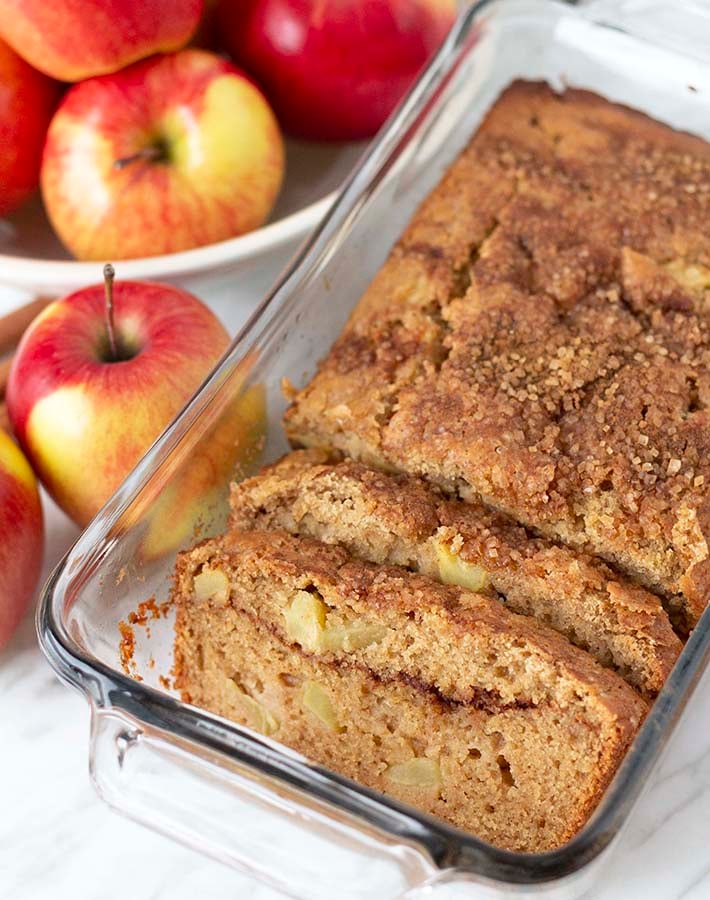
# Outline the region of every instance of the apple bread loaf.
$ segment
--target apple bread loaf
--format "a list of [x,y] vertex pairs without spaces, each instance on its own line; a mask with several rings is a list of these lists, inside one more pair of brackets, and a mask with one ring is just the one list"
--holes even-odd
[[582,826],[609,781],[647,710],[645,702],[625,681],[544,625],[509,611],[497,600],[393,567],[377,566],[352,558],[343,548],[280,532],[231,532],[222,538],[206,541],[179,557],[174,592],[177,609],[175,659],[177,683],[184,699],[259,730],[358,781],[419,807],[502,847],[535,852],[563,844]]
[[238,530],[282,530],[342,545],[353,555],[372,562],[404,566],[433,578],[497,597],[512,611],[534,616],[566,636],[571,642],[588,650],[601,664],[613,668],[646,696],[659,692],[682,647],[658,598],[613,572],[604,563],[584,553],[531,536],[513,521],[476,503],[463,503],[446,498],[441,492],[412,476],[384,473],[347,459],[333,463],[325,450],[298,450],[249,480],[231,485],[232,526]]
[[479,498],[542,534],[594,552],[643,585],[662,594],[676,624],[684,631],[695,626],[710,593],[710,504],[707,491],[710,480],[710,341],[708,293],[710,286],[710,145],[587,92],[569,89],[558,95],[542,84],[516,83],[502,95],[462,154],[420,208],[311,382],[297,395],[285,419],[293,445],[333,447],[369,464],[421,475],[467,501]]

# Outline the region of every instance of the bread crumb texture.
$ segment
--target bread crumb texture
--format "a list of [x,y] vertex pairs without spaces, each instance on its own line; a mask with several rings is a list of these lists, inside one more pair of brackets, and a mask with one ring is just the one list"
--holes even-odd
[[[646,702],[621,679],[542,624],[507,611],[496,599],[439,583],[396,567],[378,566],[353,559],[344,549],[277,531],[238,533],[207,542],[180,557],[176,578],[176,684],[185,699],[276,738],[358,781],[431,812],[498,845],[520,850],[543,850],[563,843],[579,829],[605,788],[646,712]],[[230,582],[229,596],[197,597],[195,583],[206,571],[221,571]]]

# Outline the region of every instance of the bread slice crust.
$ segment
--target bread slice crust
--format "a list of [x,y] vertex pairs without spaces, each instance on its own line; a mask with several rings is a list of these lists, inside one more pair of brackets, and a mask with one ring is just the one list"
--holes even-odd
[[[564,843],[580,828],[600,798],[646,712],[647,704],[621,679],[545,626],[506,610],[496,600],[392,567],[374,566],[352,558],[343,549],[281,532],[233,532],[220,539],[207,541],[179,557],[174,594],[177,610],[175,655],[177,683],[184,699],[263,731],[355,779],[417,805],[499,845],[521,850],[542,850]],[[289,609],[304,595],[325,608],[321,640],[312,642],[290,628]],[[328,642],[324,637],[345,634],[359,636],[354,642]],[[217,579],[221,588],[207,597],[201,586]]]
[[538,618],[588,651],[603,665],[613,668],[649,698],[659,691],[683,647],[657,597],[612,571],[599,559],[544,539],[531,537],[522,527],[479,503],[459,503],[416,477],[376,471],[352,460],[333,460],[326,450],[296,451],[251,479],[231,485],[231,526],[238,530],[281,530],[344,546],[354,556],[376,563],[401,565],[436,579],[457,577],[456,559],[464,564],[459,576],[465,583],[473,565],[480,576],[481,590],[499,599],[509,610]]

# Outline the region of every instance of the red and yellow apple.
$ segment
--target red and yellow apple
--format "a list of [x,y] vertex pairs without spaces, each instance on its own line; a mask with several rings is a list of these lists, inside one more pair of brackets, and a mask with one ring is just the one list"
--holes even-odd
[[218,9],[219,34],[226,50],[262,85],[286,131],[311,139],[336,140],[362,139],[373,135],[387,118],[451,27],[455,12],[455,0],[260,0],[221,0]]
[[0,216],[6,215],[22,203],[38,186],[41,155],[46,134],[59,94],[59,85],[34,69],[14,52],[7,44],[0,40]]
[[[245,389],[239,389],[252,363],[248,358],[233,374],[221,393],[221,400],[211,404],[201,423],[201,435],[197,443],[172,457],[171,462],[152,482],[152,491],[146,492],[141,518],[143,526],[139,552],[143,559],[151,560],[190,545],[213,522],[224,526],[228,507],[229,482],[235,477],[243,478],[256,473],[264,446],[266,431],[266,393],[263,385],[255,384]],[[136,519],[134,509],[130,521],[135,525]]]
[[72,82],[115,71],[152,54],[177,50],[186,44],[197,27],[203,8],[203,0],[79,0],[0,0],[0,35],[25,59],[37,69],[61,81]]
[[36,479],[27,461],[18,447],[4,431],[0,430],[0,547],[0,648],[5,645],[12,635],[24,614],[33,596],[41,568],[43,548],[43,519]]
[[190,48],[176,54],[151,58],[114,74],[85,81],[69,90],[51,123],[45,147],[40,181],[48,215],[60,238],[74,255],[83,260],[125,259],[174,252],[227,239],[258,227],[270,213],[284,174],[284,147],[276,119],[259,89],[229,62],[209,52]]
[[170,286],[135,282],[117,282],[114,294],[115,349],[109,337],[103,285],[83,289],[49,305],[28,329],[21,342],[7,384],[7,406],[13,428],[36,473],[60,507],[80,525],[88,523],[167,424],[183,406],[214,365],[228,343],[228,334],[213,313],[194,296]]

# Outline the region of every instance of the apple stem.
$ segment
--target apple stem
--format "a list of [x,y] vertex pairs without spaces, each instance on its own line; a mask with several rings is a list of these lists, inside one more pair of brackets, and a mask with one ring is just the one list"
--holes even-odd
[[142,161],[152,162],[161,160],[165,158],[165,149],[157,145],[150,145],[131,155],[121,158],[115,160],[112,166],[116,169],[121,170],[134,163]]
[[111,360],[115,362],[119,359],[117,342],[115,332],[113,294],[113,284],[115,276],[115,270],[111,263],[107,263],[103,269],[105,293],[105,314]]

